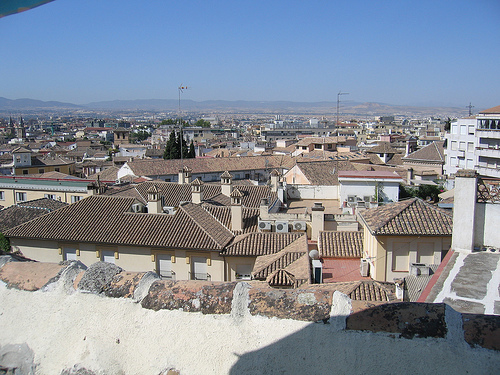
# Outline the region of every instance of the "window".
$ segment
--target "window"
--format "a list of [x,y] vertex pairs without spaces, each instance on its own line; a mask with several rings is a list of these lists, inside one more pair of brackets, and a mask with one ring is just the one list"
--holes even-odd
[[41,167],[38,171],[38,173],[42,174],[43,172],[44,174],[44,169],[42,168]]
[[417,246],[417,263],[430,264],[435,264],[434,257],[434,244],[431,242],[424,242],[422,243],[418,243]]
[[461,141],[459,144],[459,150],[461,151],[465,151],[466,145],[465,147],[466,143]]
[[64,246],[63,251],[64,260],[77,260],[77,251],[76,247],[68,247]]
[[461,125],[460,128],[460,134],[462,135],[466,135],[467,133],[467,129],[466,125]]
[[409,243],[394,243],[394,249],[392,253],[392,271],[399,272],[409,272]]
[[468,134],[473,135],[474,133],[474,125],[469,125],[468,128]]
[[457,141],[452,141],[451,144],[451,149],[452,151],[456,151],[457,149]]
[[453,166],[457,166],[457,158],[455,157],[451,157],[450,160],[450,165]]
[[54,200],[56,199],[56,195],[54,194],[44,194],[44,198],[52,199]]
[[474,169],[474,167],[473,160],[471,159],[467,159],[466,164],[466,168],[469,169]]
[[82,196],[78,196],[74,195],[76,196],[71,196],[71,203],[73,203],[77,202],[82,199]]
[[55,169],[53,169],[57,172],[60,172],[60,168],[59,167],[55,167]]
[[16,198],[17,202],[23,202],[27,201],[27,193],[25,192],[16,192]]
[[114,251],[112,250],[102,250],[102,261],[114,264],[116,256]]
[[192,268],[191,279],[194,280],[209,280],[210,276],[207,271],[207,258],[205,257],[197,257],[193,256],[192,259]]
[[473,152],[474,150],[474,143],[472,142],[468,142],[467,145],[467,151],[469,152]]
[[23,170],[23,174],[26,175],[27,175],[29,171],[27,170]]
[[157,259],[157,271],[159,275],[162,279],[175,279],[175,274],[172,270],[172,260],[173,256],[170,254],[164,254],[160,253],[156,255]]
[[458,126],[455,124],[452,125],[452,129],[451,133],[454,134],[458,134]]
[[0,191],[0,200],[5,200],[5,192],[4,191]]
[[251,275],[252,267],[251,265],[236,265],[236,280],[249,280],[251,279]]

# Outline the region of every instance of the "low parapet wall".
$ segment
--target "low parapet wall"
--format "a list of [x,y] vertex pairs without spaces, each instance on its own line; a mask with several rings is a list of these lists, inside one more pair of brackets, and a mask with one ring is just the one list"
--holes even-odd
[[[353,301],[339,292],[334,293],[320,286],[301,289],[274,289],[261,282],[241,282],[237,283],[159,280],[156,274],[126,272],[109,263],[97,263],[88,268],[78,262],[55,264],[28,262],[10,262],[0,268],[0,279],[5,285],[0,288],[0,326],[15,324],[16,314],[4,307],[14,305],[11,299],[24,298],[42,301],[45,294],[47,300],[58,297],[61,305],[49,304],[48,319],[59,319],[77,298],[82,298],[82,312],[89,309],[99,317],[107,312],[83,305],[91,295],[106,297],[100,303],[110,306],[121,300],[119,307],[134,305],[133,315],[144,315],[138,310],[149,311],[148,320],[136,322],[145,330],[150,330],[142,324],[159,324],[158,330],[162,329],[161,323],[166,313],[172,319],[179,319],[179,324],[198,324],[201,319],[209,336],[201,335],[210,343],[213,339],[212,335],[219,337],[220,346],[234,354],[234,347],[240,351],[239,360],[232,358],[216,365],[210,360],[194,370],[190,362],[174,358],[166,354],[168,364],[163,369],[176,368],[182,373],[226,373],[230,372],[272,373],[293,363],[301,372],[314,365],[306,357],[298,364],[296,358],[290,359],[290,353],[282,354],[290,364],[278,365],[279,359],[268,365],[261,361],[253,365],[255,353],[268,358],[268,353],[262,354],[263,347],[287,349],[301,356],[305,345],[307,353],[313,347],[326,355],[320,359],[327,364],[339,355],[326,354],[336,350],[343,353],[343,360],[352,363],[358,362],[360,368],[345,372],[362,372],[367,370],[365,360],[366,350],[374,350],[377,341],[387,352],[378,360],[375,352],[369,356],[376,366],[369,370],[374,373],[409,372],[389,368],[388,355],[397,356],[402,346],[426,356],[426,372],[442,372],[444,364],[463,361],[464,365],[452,370],[456,373],[488,373],[500,365],[500,317],[492,316],[459,314],[444,304],[412,303],[392,303],[377,305],[369,302]],[[52,367],[42,361],[51,361],[50,356],[36,353],[46,350],[36,336],[51,334],[46,332],[25,333],[25,325],[30,326],[35,319],[26,311],[19,316],[19,336],[0,333],[0,346],[11,344],[28,344],[39,360],[40,373],[55,373]],[[179,330],[175,340],[169,335],[168,343],[162,343],[163,338],[158,338],[158,345],[167,345],[166,350],[176,352],[179,344],[194,356],[216,355],[198,336],[186,325],[184,330]],[[132,317],[125,318],[118,313],[113,313],[121,326],[118,342],[124,342],[126,329]],[[82,358],[85,351],[70,338],[67,344],[76,346],[77,355],[68,354],[68,358]],[[430,347],[442,352],[443,361],[435,360],[428,353]],[[148,373],[129,365],[124,373]],[[85,363],[87,368],[93,366],[82,360],[72,362],[67,359],[66,369],[77,363]],[[107,373],[113,373],[108,366],[101,366]],[[293,337],[302,342],[294,344],[289,340]],[[201,316],[213,316],[216,320],[207,320]],[[347,336],[353,340],[351,344],[343,341]],[[31,306],[34,315],[39,314],[35,306]],[[84,324],[80,331],[92,330]],[[102,326],[102,333],[106,336],[107,326]],[[234,343],[235,338],[248,344]],[[355,346],[348,349],[341,345]],[[319,368],[324,368],[325,364],[318,364]],[[0,370],[2,361],[0,350]],[[85,321],[88,317],[79,317]]]

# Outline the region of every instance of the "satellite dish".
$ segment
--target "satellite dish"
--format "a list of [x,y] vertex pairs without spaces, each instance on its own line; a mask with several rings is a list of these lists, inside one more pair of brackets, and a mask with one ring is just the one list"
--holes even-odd
[[318,250],[311,250],[309,253],[309,257],[312,259],[316,260],[319,259],[319,254]]

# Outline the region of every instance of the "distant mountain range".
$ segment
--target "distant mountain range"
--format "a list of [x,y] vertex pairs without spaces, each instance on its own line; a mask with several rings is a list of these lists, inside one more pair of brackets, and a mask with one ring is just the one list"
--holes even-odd
[[[336,102],[303,102],[281,101],[231,101],[221,100],[197,101],[182,99],[182,111],[210,112],[297,114],[335,115],[336,111]],[[0,111],[20,111],[49,110],[55,111],[60,110],[85,110],[90,111],[97,110],[120,111],[152,111],[161,112],[176,111],[178,107],[178,101],[173,99],[153,99],[119,100],[94,102],[83,105],[54,101],[43,101],[31,99],[18,99],[12,100],[0,96]],[[417,116],[433,116],[437,115],[455,117],[467,116],[467,108],[447,107],[424,107],[393,105],[380,103],[359,103],[346,101],[341,103],[341,112],[343,116],[373,116],[394,115]]]

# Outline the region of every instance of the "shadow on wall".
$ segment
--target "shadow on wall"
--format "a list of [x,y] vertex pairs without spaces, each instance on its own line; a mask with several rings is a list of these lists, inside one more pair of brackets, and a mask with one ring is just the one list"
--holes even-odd
[[480,348],[474,348],[464,340],[461,315],[443,304],[411,304],[399,303],[378,306],[346,316],[339,316],[334,319],[344,320],[345,330],[337,324],[325,323],[312,323],[305,328],[261,349],[241,355],[229,373],[234,374],[397,374],[443,373],[464,374],[496,374],[500,365],[500,352]]

